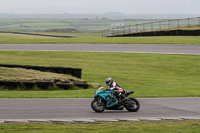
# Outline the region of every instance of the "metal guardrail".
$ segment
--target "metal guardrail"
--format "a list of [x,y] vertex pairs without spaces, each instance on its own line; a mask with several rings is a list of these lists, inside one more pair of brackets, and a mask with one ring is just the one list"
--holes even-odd
[[117,27],[109,29],[103,30],[102,33],[102,37],[109,37],[118,35],[122,35],[134,33],[150,31],[163,30],[174,29],[186,28],[190,28],[192,26],[199,26],[200,28],[200,17],[193,17],[195,18],[178,19],[169,20],[163,21],[158,21],[146,23],[132,25]]

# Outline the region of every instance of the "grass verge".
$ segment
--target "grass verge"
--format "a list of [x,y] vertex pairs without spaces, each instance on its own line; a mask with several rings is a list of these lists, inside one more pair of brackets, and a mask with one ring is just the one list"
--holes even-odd
[[72,38],[60,38],[44,37],[28,35],[18,35],[6,33],[0,33],[0,44],[64,44],[76,44],[74,43],[83,44],[200,44],[200,36],[163,36],[143,37],[99,37],[102,35],[99,33],[95,33],[91,34],[87,33],[83,34],[78,33],[74,34],[70,33],[62,34],[57,33],[56,35],[76,36],[78,37]]
[[[1,64],[20,64],[25,65],[48,66],[69,67],[82,68],[82,78],[91,83],[99,83],[105,88],[105,79],[108,77],[112,77],[114,80],[128,91],[135,90],[135,97],[200,97],[200,63],[199,61],[200,55],[191,55],[169,54],[152,54],[130,53],[114,53],[92,52],[57,52],[53,51],[49,52],[45,51],[1,51],[0,56],[1,60],[0,61]],[[36,97],[67,98],[90,98],[94,95],[95,89],[88,89],[86,90],[56,91],[1,91],[0,96],[2,98],[15,98],[28,97],[32,98]]]
[[64,123],[60,122],[54,123],[49,123],[21,124],[0,124],[0,133],[23,133],[27,132],[32,133],[38,132],[37,133],[43,132],[41,133],[47,133],[51,132],[56,133],[72,133],[76,132],[81,133],[103,133],[107,132],[112,133],[120,132],[118,133],[124,132],[128,133],[132,132],[139,133],[155,133],[159,132],[166,133],[196,133],[200,131],[200,121],[185,120],[183,121],[166,121],[162,120],[164,121],[150,121],[132,122],[102,123],[98,122],[90,123]]

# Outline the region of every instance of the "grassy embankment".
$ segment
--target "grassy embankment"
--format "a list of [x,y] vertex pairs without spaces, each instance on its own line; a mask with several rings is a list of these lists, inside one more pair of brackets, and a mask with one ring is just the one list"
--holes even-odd
[[59,122],[55,123],[44,123],[36,124],[38,123],[32,124],[0,124],[0,133],[27,133],[25,132],[33,133],[37,132],[38,133],[47,133],[51,132],[56,133],[72,133],[76,132],[81,133],[101,133],[110,132],[108,133],[124,132],[131,133],[129,132],[138,133],[161,133],[159,132],[166,133],[194,133],[198,133],[200,130],[200,121],[193,121],[185,120],[183,121],[153,121],[131,122],[127,122],[107,123],[97,123],[99,122],[91,123],[63,123]]
[[[37,82],[50,82],[54,85],[44,88],[47,90],[54,90],[58,89],[62,90],[62,88],[57,87],[56,84],[69,84],[74,85],[70,87],[72,88],[70,89],[77,89],[79,88],[74,86],[77,84],[78,83],[86,83],[86,81],[79,79],[70,75],[60,74],[47,72],[43,72],[34,70],[29,70],[21,68],[14,68],[0,67],[0,82],[2,81],[20,82],[19,86],[17,88],[9,87],[0,87],[0,89],[5,89],[24,90],[38,90],[43,89],[36,86]],[[27,88],[23,83],[24,82],[29,82],[34,84],[36,84],[32,86]]]
[[200,36],[168,36],[140,37],[116,37],[112,38],[106,37],[101,37],[101,34],[99,33],[44,33],[47,34],[52,34],[70,36],[77,36],[74,38],[61,38],[45,37],[28,35],[24,35],[5,33],[0,33],[0,44],[60,44],[76,43],[87,44],[200,44]]
[[[0,61],[1,64],[15,64],[30,65],[51,66],[74,67],[83,69],[83,79],[91,83],[99,83],[105,87],[105,82],[104,82],[107,77],[113,77],[113,79],[127,90],[135,90],[135,97],[196,97],[200,96],[200,68],[199,55],[185,55],[171,54],[172,55],[161,54],[118,53],[87,52],[41,52],[37,51],[33,52],[27,51],[1,51],[0,56],[1,60]],[[88,90],[81,89],[83,90],[55,91],[1,91],[0,96],[2,98],[19,98],[30,97],[35,98],[40,97],[45,98],[49,97],[60,98],[90,98],[94,95],[95,89],[86,89]]]

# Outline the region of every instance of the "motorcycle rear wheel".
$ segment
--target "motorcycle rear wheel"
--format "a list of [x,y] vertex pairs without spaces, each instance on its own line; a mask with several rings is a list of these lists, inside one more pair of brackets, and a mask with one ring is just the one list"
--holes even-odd
[[100,103],[99,104],[97,99],[94,99],[91,103],[91,107],[94,111],[99,113],[104,112],[105,108],[105,103],[103,101]]
[[129,98],[132,102],[132,104],[130,105],[126,105],[125,108],[130,112],[137,112],[139,110],[140,106],[139,101],[137,99],[133,98]]

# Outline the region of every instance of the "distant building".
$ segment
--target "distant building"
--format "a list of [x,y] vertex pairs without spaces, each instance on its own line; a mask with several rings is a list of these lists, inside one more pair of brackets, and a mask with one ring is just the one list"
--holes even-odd
[[114,27],[118,27],[127,26],[123,23],[113,23],[107,26]]

